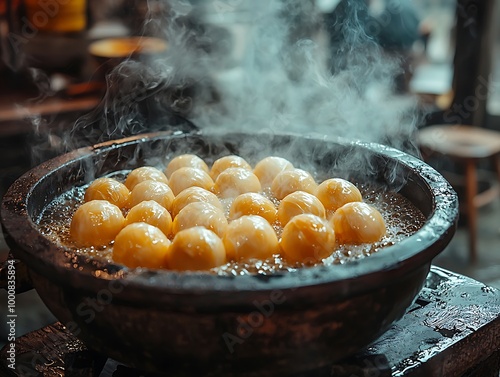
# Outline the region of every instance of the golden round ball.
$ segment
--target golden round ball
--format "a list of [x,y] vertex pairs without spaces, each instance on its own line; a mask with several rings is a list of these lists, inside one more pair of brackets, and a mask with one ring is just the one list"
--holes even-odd
[[281,157],[274,156],[270,156],[263,159],[256,164],[253,170],[254,173],[258,178],[263,188],[264,187],[270,187],[275,177],[280,173],[285,170],[290,170],[294,168],[293,164],[289,161]]
[[277,211],[276,207],[272,201],[260,194],[256,193],[245,193],[236,197],[230,207],[229,214],[229,219],[234,220],[246,215],[255,215],[260,216],[267,220],[270,224],[274,224],[277,219]]
[[214,181],[215,181],[220,173],[229,168],[240,168],[248,170],[252,170],[251,166],[246,160],[239,156],[235,155],[229,155],[220,158],[214,161],[210,170],[210,175]]
[[226,253],[221,239],[213,232],[203,227],[198,226],[183,230],[177,233],[174,238],[170,249],[168,265],[170,269],[181,271],[199,271],[208,270],[222,265],[226,263]]
[[348,181],[340,178],[332,178],[324,181],[319,185],[316,191],[316,195],[323,204],[326,210],[331,211],[335,211],[346,203],[353,202],[362,202],[362,196],[359,190],[355,185]]
[[165,170],[165,175],[166,173],[167,178],[170,178],[173,172],[183,167],[187,167],[196,168],[204,171],[209,174],[209,169],[205,161],[196,155],[192,154],[184,154],[174,157],[168,164]]
[[214,190],[217,195],[222,198],[234,198],[244,193],[261,191],[261,186],[257,177],[249,170],[241,168],[228,168],[219,174],[214,185]]
[[278,207],[278,219],[281,225],[284,226],[294,217],[300,214],[309,213],[324,218],[326,217],[325,209],[323,205],[317,197],[304,191],[295,191],[282,199]]
[[167,268],[168,264],[168,256],[171,243],[161,230],[154,226],[141,222],[129,224],[121,230],[116,237],[113,249],[113,260],[117,263],[122,264],[130,268],[145,267],[143,268],[162,269]]
[[331,255],[335,248],[335,234],[333,229],[326,219],[310,214],[302,214],[296,216],[290,220],[284,228],[280,242],[280,245],[284,258],[293,263],[314,264]]
[[191,203],[198,202],[203,202],[211,204],[219,209],[223,212],[223,207],[220,201],[217,196],[213,193],[203,188],[194,186],[185,189],[178,194],[173,201],[171,209],[171,213],[174,218],[185,206]]
[[296,191],[303,191],[312,194],[316,192],[317,185],[313,177],[305,170],[295,168],[291,170],[284,170],[276,176],[271,185],[271,193],[279,200],[281,200],[288,195]]
[[333,215],[331,219],[331,223],[335,231],[337,238],[340,243],[352,244],[371,243],[379,241],[386,233],[386,228],[384,220],[379,211],[374,207],[362,202],[352,202],[344,205],[338,209]]
[[126,176],[125,185],[131,192],[135,186],[143,181],[150,180],[154,181],[161,182],[168,184],[168,180],[164,173],[158,169],[154,167],[148,166],[143,166],[145,167],[140,167],[133,170]]
[[131,208],[126,217],[127,224],[143,222],[158,228],[168,237],[171,232],[172,222],[172,218],[168,210],[154,200],[146,200],[148,201],[143,201]]
[[86,202],[93,200],[106,200],[122,209],[127,209],[130,205],[130,191],[124,184],[114,179],[106,177],[102,177],[93,181],[85,191],[84,200]]
[[71,220],[70,227],[70,237],[78,247],[99,247],[108,245],[125,225],[125,219],[119,207],[104,200],[92,200],[81,205],[75,212]]
[[172,203],[174,199],[174,195],[170,187],[165,183],[156,181],[148,180],[139,183],[132,189],[130,203],[131,201],[131,206],[135,206],[143,201],[154,200],[166,209],[170,210]]
[[226,230],[228,224],[223,212],[216,207],[208,203],[202,202],[194,202],[185,206],[177,215],[173,220],[172,229],[173,234],[176,234],[182,230],[198,226],[202,226],[214,232],[221,237]]
[[213,191],[214,182],[207,172],[203,170],[195,168],[189,167],[182,167],[173,172],[170,178],[169,184],[175,196],[187,188],[192,187],[200,187],[209,191]]
[[224,235],[223,241],[228,259],[237,260],[235,261],[254,259],[264,260],[270,258],[275,254],[279,254],[279,245],[277,236],[273,228],[267,220],[259,216],[249,215],[251,216],[243,216],[230,222]]

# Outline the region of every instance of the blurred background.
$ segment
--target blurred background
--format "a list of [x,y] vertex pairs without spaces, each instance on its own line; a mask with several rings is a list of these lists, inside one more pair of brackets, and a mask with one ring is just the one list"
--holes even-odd
[[[111,90],[106,82],[109,72],[125,59],[143,59],[169,53],[169,42],[164,31],[166,18],[170,13],[182,14],[182,26],[200,31],[206,38],[198,41],[207,54],[217,51],[224,57],[217,67],[221,72],[230,70],[241,60],[251,2],[240,0],[191,1],[143,0],[6,0],[0,4],[0,198],[14,180],[31,167],[68,149],[67,135],[77,120],[97,110]],[[400,62],[400,69],[394,80],[394,90],[397,95],[415,97],[421,114],[413,143],[419,144],[418,133],[434,125],[465,125],[492,132],[485,137],[492,142],[487,158],[476,161],[473,156],[454,156],[460,151],[452,145],[449,153],[426,149],[423,155],[429,163],[448,176],[460,195],[463,209],[457,234],[447,249],[434,260],[435,264],[500,288],[500,202],[497,187],[500,180],[500,141],[500,104],[500,29],[494,20],[500,19],[500,7],[495,0],[369,0],[365,1],[307,0],[311,18],[300,17],[296,33],[315,40],[323,51],[325,66],[336,59],[339,25],[355,2],[364,33],[379,45],[384,53]],[[18,336],[55,321],[33,290],[17,296],[18,311],[24,310],[17,328]],[[467,186],[462,162],[474,159],[478,169],[478,191],[491,193],[478,209],[476,252],[471,251],[471,230],[467,208]],[[189,118],[193,103],[184,99],[208,88],[191,85],[166,91],[166,106]],[[8,248],[0,234],[0,261],[7,258]],[[3,322],[0,326],[0,347],[6,340]],[[0,290],[0,302],[6,302],[6,293]],[[217,94],[210,91],[210,101],[217,101]],[[332,74],[339,67],[332,64]]]

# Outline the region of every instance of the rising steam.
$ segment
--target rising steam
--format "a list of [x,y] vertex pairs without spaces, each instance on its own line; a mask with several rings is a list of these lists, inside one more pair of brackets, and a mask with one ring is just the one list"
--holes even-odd
[[418,121],[416,102],[413,98],[395,94],[394,78],[401,72],[399,61],[386,55],[374,38],[365,32],[363,1],[342,1],[328,21],[316,10],[313,1],[256,0],[251,1],[236,0],[224,8],[217,8],[218,0],[194,6],[186,2],[178,2],[151,17],[145,26],[145,33],[158,35],[169,41],[168,52],[150,61],[130,60],[121,64],[108,77],[108,92],[96,112],[78,121],[68,143],[74,148],[75,136],[80,142],[95,142],[165,128],[177,114],[186,117],[202,128],[213,128],[236,131],[245,130],[280,132],[318,133],[390,144],[398,148],[406,148]]

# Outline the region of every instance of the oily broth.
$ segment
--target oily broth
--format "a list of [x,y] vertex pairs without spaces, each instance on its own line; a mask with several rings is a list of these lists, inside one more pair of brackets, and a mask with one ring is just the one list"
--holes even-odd
[[[395,244],[410,236],[423,226],[425,219],[424,215],[408,200],[398,193],[385,191],[358,184],[357,186],[362,193],[364,202],[373,206],[380,212],[386,223],[386,235],[379,241],[374,243],[354,245],[349,244],[341,245],[337,244],[336,250],[327,258],[322,260],[323,265],[342,264],[365,257],[377,252],[381,249]],[[71,219],[75,211],[83,202],[85,191],[88,185],[76,187],[54,199],[44,210],[37,221],[40,232],[53,242],[74,249],[76,253],[87,257],[100,259],[112,263],[112,245],[103,247],[76,248],[71,241],[69,231]],[[214,268],[209,272],[224,276],[233,276],[251,274],[262,274],[267,275],[279,272],[290,271],[307,266],[288,263],[279,255],[275,255],[267,260],[256,260],[233,262]],[[118,171],[108,176],[123,183],[129,171]],[[221,199],[227,217],[232,200]],[[264,190],[263,195],[269,198],[277,206],[280,202],[273,197],[268,190]],[[278,236],[281,236],[282,228],[278,224],[272,224]]]

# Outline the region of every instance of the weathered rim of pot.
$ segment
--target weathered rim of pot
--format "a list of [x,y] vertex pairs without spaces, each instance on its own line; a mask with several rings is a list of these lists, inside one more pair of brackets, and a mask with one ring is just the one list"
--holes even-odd
[[[30,216],[29,211],[33,195],[41,181],[78,160],[83,160],[96,153],[104,153],[108,150],[129,144],[139,144],[148,139],[169,137],[173,133],[168,131],[140,135],[81,148],[48,161],[27,172],[11,185],[2,201],[1,218],[4,229],[16,246],[16,254],[31,268],[50,279],[82,289],[96,291],[106,288],[110,281],[118,279],[126,285],[130,300],[149,301],[151,295],[160,294],[157,299],[162,301],[162,294],[195,296],[211,294],[217,295],[219,304],[226,299],[233,304],[247,300],[243,293],[258,292],[264,293],[277,289],[294,291],[300,288],[329,284],[339,298],[361,293],[389,283],[388,279],[394,279],[429,263],[450,241],[454,233],[458,216],[458,198],[451,186],[437,171],[417,158],[393,148],[374,143],[342,140],[342,144],[367,151],[397,162],[421,177],[432,198],[432,210],[424,226],[410,237],[367,258],[340,265],[311,267],[269,276],[252,275],[232,277],[222,277],[207,273],[182,273],[166,270],[128,269],[112,264],[104,264],[100,261],[83,259],[67,248],[54,244],[41,234]],[[307,136],[321,143],[325,140],[336,141],[322,136]],[[195,132],[202,136],[211,132]],[[287,133],[286,136],[304,136]]]

